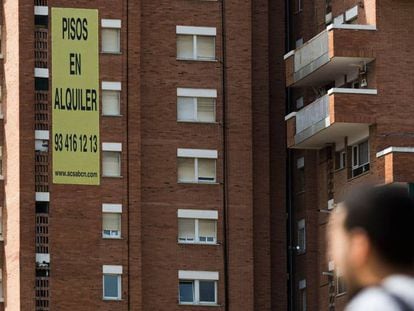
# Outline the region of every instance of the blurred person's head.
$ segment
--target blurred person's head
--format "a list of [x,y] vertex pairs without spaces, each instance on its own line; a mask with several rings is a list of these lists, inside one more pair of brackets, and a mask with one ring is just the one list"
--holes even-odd
[[329,254],[334,261],[336,269],[341,272],[347,284],[351,296],[361,288],[378,284],[387,276],[398,273],[411,274],[414,268],[414,201],[409,195],[406,187],[393,185],[393,186],[368,187],[352,192],[338,207],[332,215],[328,230]]

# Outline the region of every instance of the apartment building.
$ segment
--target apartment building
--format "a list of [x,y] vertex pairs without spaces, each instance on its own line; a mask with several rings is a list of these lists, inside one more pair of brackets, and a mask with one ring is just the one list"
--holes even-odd
[[1,180],[2,190],[1,295],[0,310],[200,310],[207,305],[219,310],[270,310],[287,307],[287,295],[285,221],[285,87],[283,54],[285,50],[284,18],[285,6],[284,1],[275,1],[131,0],[3,0],[1,36],[2,57]]
[[412,191],[411,183],[414,179],[412,163],[414,147],[413,126],[410,118],[414,111],[411,102],[414,92],[413,66],[410,55],[414,45],[409,32],[414,9],[413,1],[337,0],[293,0],[289,2],[287,35],[289,43],[284,57],[286,69],[286,84],[288,92],[288,110],[285,118],[287,131],[287,145],[289,149],[288,208],[291,218],[287,229],[290,234],[289,268],[290,278],[289,287],[290,307],[294,310],[342,310],[346,299],[346,285],[335,265],[326,254],[325,234],[328,215],[346,192],[362,183],[386,184],[391,183],[407,184],[407,191]]

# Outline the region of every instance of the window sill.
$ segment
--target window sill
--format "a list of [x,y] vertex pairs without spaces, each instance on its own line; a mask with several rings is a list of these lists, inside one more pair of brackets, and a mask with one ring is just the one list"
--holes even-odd
[[2,175],[0,175],[0,180],[4,180],[4,176]]
[[344,168],[339,168],[334,170],[334,173],[338,173],[346,169],[346,167],[342,167]]
[[344,296],[348,293],[347,292],[343,292],[343,293],[336,294],[335,298],[336,297],[339,298]]
[[102,175],[102,178],[111,178],[118,179],[122,179],[123,178],[122,174],[121,176],[116,176],[106,175]]
[[186,242],[178,241],[177,243],[180,245],[194,245],[211,246],[219,246],[220,244],[216,242],[217,243],[211,243],[195,242]]
[[177,61],[186,61],[203,62],[218,62],[218,60],[216,59],[199,59],[187,58],[189,59],[185,58],[176,58]]
[[177,305],[182,306],[186,306],[203,307],[219,307],[222,305],[215,303],[180,303]]
[[120,114],[118,115],[106,115],[102,114],[102,117],[122,117],[124,116]]
[[218,185],[221,183],[215,182],[191,182],[179,181],[176,183],[181,184],[198,185]]
[[102,236],[102,239],[109,240],[121,240],[124,238],[120,237],[116,237]]
[[[177,120],[177,123],[188,123],[205,124],[216,125],[220,123],[218,122],[207,122],[192,120]],[[207,0],[210,1],[214,1],[212,0]]]
[[119,302],[123,300],[120,298],[104,298],[101,300],[108,302]]
[[101,51],[100,54],[107,55],[118,55],[116,56],[122,55],[122,52],[109,52]]
[[352,181],[361,177],[369,174],[370,172],[370,170],[367,171],[356,176],[352,177],[348,179],[348,182]]

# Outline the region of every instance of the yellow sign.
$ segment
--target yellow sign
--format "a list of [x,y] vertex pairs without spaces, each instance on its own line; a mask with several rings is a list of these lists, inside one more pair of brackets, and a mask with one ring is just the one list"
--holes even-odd
[[53,142],[53,182],[57,184],[68,184],[99,185],[100,181],[99,115],[99,61],[98,38],[98,11],[86,9],[52,8],[52,102],[53,112],[52,116]]

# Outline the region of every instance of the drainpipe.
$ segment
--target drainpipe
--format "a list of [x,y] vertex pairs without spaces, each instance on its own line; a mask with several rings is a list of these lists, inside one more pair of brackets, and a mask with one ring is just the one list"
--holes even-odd
[[227,161],[228,163],[227,154],[227,88],[226,53],[226,33],[225,0],[221,0],[221,25],[222,29],[221,33],[222,37],[222,103],[222,134],[223,164],[223,215],[222,219],[223,233],[223,254],[224,276],[224,307],[225,311],[230,311],[229,288],[229,278],[228,273],[229,269],[228,264],[229,251],[228,246],[228,176]]

